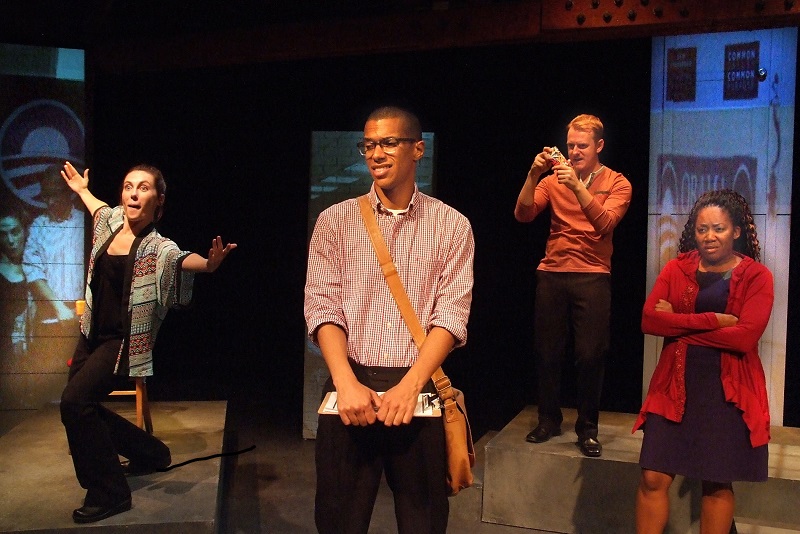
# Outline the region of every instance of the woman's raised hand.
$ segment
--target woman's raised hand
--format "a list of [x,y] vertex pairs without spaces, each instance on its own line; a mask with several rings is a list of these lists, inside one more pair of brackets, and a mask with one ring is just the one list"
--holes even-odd
[[89,177],[89,168],[85,169],[83,176],[78,172],[70,162],[65,162],[64,168],[61,172],[62,177],[64,178],[67,184],[75,193],[80,193],[83,189],[88,189]]

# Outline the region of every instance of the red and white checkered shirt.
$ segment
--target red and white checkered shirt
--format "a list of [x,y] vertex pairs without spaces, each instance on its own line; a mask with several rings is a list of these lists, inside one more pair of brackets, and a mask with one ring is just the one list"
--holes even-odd
[[[349,357],[364,366],[409,367],[417,360],[418,350],[385,281],[356,200],[350,199],[324,209],[317,221],[310,241],[304,310],[310,338],[315,341],[317,328],[326,323],[333,323],[343,328],[347,335]],[[446,329],[456,338],[456,347],[466,342],[473,281],[474,240],[469,221],[462,214],[438,200],[416,190],[406,213],[395,215],[387,211],[380,203],[373,187],[368,196],[377,216],[379,227],[413,307],[426,332],[436,326]]]

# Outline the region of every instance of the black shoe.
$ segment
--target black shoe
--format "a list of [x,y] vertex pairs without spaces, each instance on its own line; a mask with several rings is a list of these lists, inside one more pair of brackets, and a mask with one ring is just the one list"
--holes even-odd
[[136,462],[132,462],[124,462],[120,465],[122,465],[124,475],[132,477],[148,475],[156,472],[158,470],[154,468],[155,467],[144,465]]
[[131,508],[131,497],[128,498],[116,504],[109,506],[83,506],[73,511],[72,517],[75,523],[92,523],[132,509]]
[[561,431],[560,426],[553,426],[539,423],[526,437],[526,441],[533,443],[542,443],[547,441],[552,437],[561,435]]
[[579,446],[582,453],[583,454],[588,457],[600,457],[602,453],[602,446],[596,438],[589,437],[579,440]]

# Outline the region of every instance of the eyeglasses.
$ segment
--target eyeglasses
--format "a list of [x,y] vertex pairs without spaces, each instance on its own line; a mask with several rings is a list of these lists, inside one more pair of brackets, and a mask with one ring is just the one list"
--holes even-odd
[[416,142],[418,139],[411,138],[385,137],[377,141],[367,140],[359,141],[356,145],[360,154],[366,156],[374,152],[375,148],[379,145],[384,152],[388,154],[393,154],[396,150],[401,142]]

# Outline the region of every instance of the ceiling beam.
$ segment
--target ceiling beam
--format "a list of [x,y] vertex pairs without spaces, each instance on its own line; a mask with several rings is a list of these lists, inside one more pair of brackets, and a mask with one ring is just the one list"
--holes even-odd
[[256,29],[197,35],[185,35],[145,41],[124,41],[105,43],[94,51],[94,64],[100,70],[153,70],[231,65],[349,55],[371,54],[482,45],[535,39],[539,32],[541,4],[533,1],[458,9],[421,11],[381,16],[271,25]]
[[611,36],[675,35],[679,34],[742,30],[797,25],[800,21],[800,1],[790,0],[552,0],[542,0],[542,38],[557,36],[561,38],[607,38]]
[[236,65],[337,56],[399,52],[523,42],[616,39],[620,38],[766,28],[800,25],[800,3],[789,0],[527,0],[447,9],[447,2],[434,2],[435,9],[398,14],[296,23],[271,24],[257,29],[109,41],[89,47],[88,54],[93,66],[101,71],[118,72],[152,71]]

